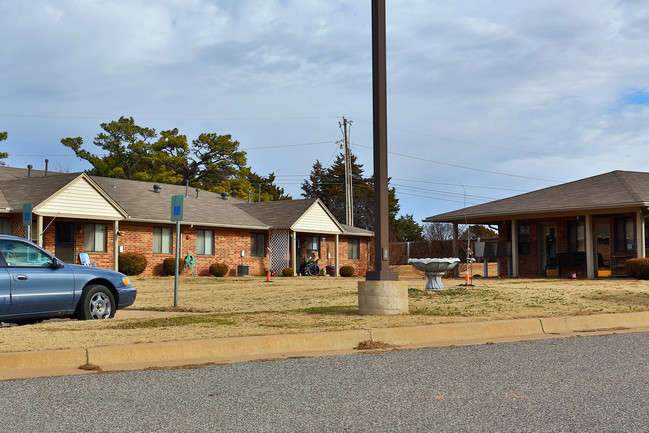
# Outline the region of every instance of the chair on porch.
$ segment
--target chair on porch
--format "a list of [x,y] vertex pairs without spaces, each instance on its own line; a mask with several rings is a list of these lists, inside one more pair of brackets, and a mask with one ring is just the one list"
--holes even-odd
[[80,261],[82,265],[87,266],[95,266],[96,268],[97,264],[96,261],[91,261],[89,255],[86,253],[80,253],[79,256]]

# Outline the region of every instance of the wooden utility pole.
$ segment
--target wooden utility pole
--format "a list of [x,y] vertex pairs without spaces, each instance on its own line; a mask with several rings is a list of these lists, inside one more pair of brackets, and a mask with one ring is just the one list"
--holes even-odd
[[353,199],[352,176],[352,164],[349,147],[349,142],[348,127],[351,126],[352,122],[343,117],[343,121],[340,125],[343,130],[344,142],[345,166],[345,190],[346,224],[353,227]]

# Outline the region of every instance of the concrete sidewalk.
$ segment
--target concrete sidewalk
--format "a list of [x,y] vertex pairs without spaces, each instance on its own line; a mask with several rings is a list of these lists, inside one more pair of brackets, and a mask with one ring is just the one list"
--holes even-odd
[[538,318],[409,327],[340,331],[336,332],[256,336],[156,343],[31,352],[0,353],[0,380],[7,380],[36,377],[136,370],[151,368],[169,368],[193,365],[230,363],[269,359],[280,359],[298,356],[317,356],[358,353],[357,346],[362,342],[384,343],[380,350],[411,349],[415,348],[478,344],[492,342],[515,341],[572,336],[586,333],[590,335],[626,332],[649,332],[649,312],[566,317]]

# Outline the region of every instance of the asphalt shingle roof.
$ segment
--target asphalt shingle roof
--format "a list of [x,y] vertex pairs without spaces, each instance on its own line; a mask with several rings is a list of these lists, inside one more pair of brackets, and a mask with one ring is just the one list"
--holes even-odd
[[[270,202],[252,203],[229,197],[225,201],[220,194],[200,190],[197,198],[196,189],[190,187],[184,199],[183,222],[209,226],[264,230],[270,228],[287,229],[292,226],[316,203],[317,199],[286,200]],[[88,177],[127,214],[129,219],[137,221],[170,222],[171,200],[172,195],[185,195],[187,189],[181,185],[159,184],[161,188],[159,194],[154,191],[154,183],[96,176]],[[68,173],[48,172],[48,177],[43,170],[32,170],[29,179],[27,169],[8,167],[0,167],[0,210],[13,211],[21,211],[23,203],[31,203],[36,207],[79,177],[83,173]],[[372,236],[374,232],[341,224],[347,234],[353,234],[363,236]]]
[[481,219],[485,222],[506,217],[555,212],[573,212],[590,210],[645,206],[649,205],[649,173],[643,172],[615,171],[603,174],[487,203],[429,217],[423,221],[430,222],[458,222]]
[[288,200],[264,202],[254,202],[250,203],[244,202],[237,203],[236,206],[240,209],[264,222],[270,226],[277,229],[289,229],[318,199],[304,199],[302,200]]
[[[50,174],[46,177],[41,176],[26,178],[26,177],[0,181],[0,189],[8,205],[14,210],[21,209],[24,203],[32,203],[35,207],[50,197],[62,188],[80,176],[82,173],[57,174]],[[0,172],[4,172],[4,168]]]
[[[108,196],[120,205],[128,214],[130,219],[142,221],[170,221],[171,205],[171,196],[176,195],[185,195],[186,191],[185,186],[179,185],[159,184],[161,188],[160,192],[156,193],[153,188],[156,183],[91,176],[92,180],[96,182]],[[235,204],[243,201],[230,197],[225,201],[220,194],[200,190],[197,198],[195,188],[189,188],[188,195],[184,198],[183,213],[183,222],[201,224],[212,226],[260,229],[268,229],[267,224],[238,208]]]

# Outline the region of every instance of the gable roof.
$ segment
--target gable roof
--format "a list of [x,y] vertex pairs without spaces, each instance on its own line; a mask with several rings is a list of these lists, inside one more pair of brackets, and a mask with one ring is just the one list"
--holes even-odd
[[308,231],[322,233],[344,233],[343,227],[317,197],[311,199],[288,200],[265,202],[245,203],[240,203],[235,206],[263,221],[271,227],[275,229],[289,229],[297,231]]
[[[32,203],[33,209],[43,215],[53,216],[59,212],[49,212],[45,207],[56,200],[58,196],[68,194],[77,195],[81,192],[85,193],[86,209],[82,206],[75,206],[75,209],[66,213],[66,209],[61,209],[66,216],[79,216],[92,217],[96,206],[102,206],[104,211],[108,212],[110,218],[124,218],[126,214],[123,209],[108,196],[84,173],[75,173],[63,174],[57,173],[52,175],[26,178],[22,178],[0,181],[0,190],[3,194],[0,198],[0,208],[6,212],[22,211],[23,204]],[[74,186],[75,191],[67,191]]]
[[607,173],[495,201],[429,217],[423,221],[428,222],[484,222],[551,213],[573,213],[607,209],[635,208],[649,206],[649,172],[612,171]]

